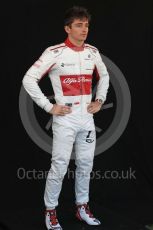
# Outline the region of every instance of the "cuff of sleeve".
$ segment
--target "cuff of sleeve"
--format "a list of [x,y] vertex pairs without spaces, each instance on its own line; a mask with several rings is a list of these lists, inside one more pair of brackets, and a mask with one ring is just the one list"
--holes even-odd
[[106,100],[102,97],[97,96],[95,99],[95,101],[100,99],[101,100],[102,100],[103,105],[105,101]]
[[47,112],[48,112],[53,108],[53,104],[49,103],[48,104],[44,106],[44,110]]

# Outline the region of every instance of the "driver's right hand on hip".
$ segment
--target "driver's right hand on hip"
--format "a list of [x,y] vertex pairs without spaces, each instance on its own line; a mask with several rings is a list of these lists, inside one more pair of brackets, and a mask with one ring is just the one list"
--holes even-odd
[[64,115],[68,114],[72,112],[71,107],[63,105],[54,104],[53,107],[49,112],[49,113],[53,115],[66,116]]

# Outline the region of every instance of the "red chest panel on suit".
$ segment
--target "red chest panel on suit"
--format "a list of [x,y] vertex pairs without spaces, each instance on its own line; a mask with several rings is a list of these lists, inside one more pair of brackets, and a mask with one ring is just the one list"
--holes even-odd
[[89,95],[91,94],[92,76],[93,75],[88,75],[82,74],[84,75],[62,75],[60,76],[61,84],[64,96],[70,96],[85,95]]

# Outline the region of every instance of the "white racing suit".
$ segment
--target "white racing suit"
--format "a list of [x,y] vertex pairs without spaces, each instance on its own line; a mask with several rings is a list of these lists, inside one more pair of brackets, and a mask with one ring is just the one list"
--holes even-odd
[[74,143],[75,151],[75,162],[76,166],[75,175],[75,192],[76,204],[81,204],[89,202],[89,190],[90,174],[92,170],[96,139],[93,115],[87,112],[87,107],[90,103],[92,98],[92,76],[94,71],[96,71],[98,79],[98,84],[95,99],[102,99],[103,103],[105,101],[109,85],[109,76],[106,68],[97,49],[91,45],[85,44],[81,47],[74,46],[68,39],[65,42],[55,46],[52,46],[46,49],[41,56],[26,73],[23,79],[23,85],[28,93],[37,104],[47,112],[48,112],[52,109],[53,105],[47,98],[39,87],[38,83],[42,76],[48,74],[52,84],[55,96],[56,103],[62,105],[71,105],[72,113],[61,116],[53,115],[53,126],[52,124],[53,136],[52,163],[47,177],[44,198],[46,209],[54,209],[58,204],[58,199],[62,186],[62,182],[67,170]]

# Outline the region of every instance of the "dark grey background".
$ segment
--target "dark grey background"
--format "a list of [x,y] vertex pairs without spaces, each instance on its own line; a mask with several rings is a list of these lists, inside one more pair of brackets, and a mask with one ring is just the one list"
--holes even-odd
[[[97,215],[103,222],[102,226],[98,228],[107,230],[116,229],[143,229],[145,225],[153,222],[153,180],[152,131],[153,127],[152,116],[153,116],[152,109],[153,102],[152,91],[153,82],[152,67],[152,43],[153,39],[152,32],[152,2],[150,1],[108,1],[72,1],[55,2],[47,0],[32,1],[10,2],[6,2],[5,7],[5,13],[2,20],[4,23],[4,31],[1,35],[2,38],[1,49],[5,51],[3,56],[4,64],[0,67],[5,71],[1,75],[1,111],[3,116],[1,122],[1,133],[4,138],[1,147],[1,160],[0,175],[1,179],[0,196],[0,215],[1,229],[9,229],[14,230],[23,229],[45,229],[44,224],[44,209],[43,196],[45,183],[45,179],[18,180],[17,171],[20,167],[25,168],[26,171],[30,170],[45,171],[49,170],[50,164],[50,155],[36,146],[27,134],[21,122],[18,105],[20,88],[23,76],[27,70],[40,55],[46,47],[63,42],[66,37],[63,27],[63,21],[64,11],[74,4],[84,6],[88,8],[92,15],[92,19],[89,36],[87,42],[97,47],[101,52],[115,63],[122,71],[130,88],[132,103],[132,109],[130,119],[126,129],[118,141],[109,149],[102,154],[95,157],[94,164],[94,171],[99,170],[112,170],[125,171],[131,169],[136,171],[136,180],[124,179],[109,179],[99,180],[95,179],[91,180],[91,189],[90,193],[91,207]],[[91,229],[84,225],[77,223],[74,217],[74,180],[68,178],[66,174],[60,198],[60,205],[58,209],[59,217],[64,229]],[[40,118],[46,116],[44,111],[40,110]],[[73,171],[75,167],[72,160],[69,167]],[[48,84],[47,79],[45,84]]]

